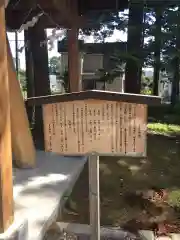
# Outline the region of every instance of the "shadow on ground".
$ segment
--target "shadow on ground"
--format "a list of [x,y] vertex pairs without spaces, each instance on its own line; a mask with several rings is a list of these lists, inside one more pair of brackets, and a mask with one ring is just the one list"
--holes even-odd
[[[179,137],[174,137],[148,134],[148,157],[144,159],[121,158],[115,157],[100,157],[100,183],[101,205],[101,225],[121,226],[133,232],[139,229],[151,229],[161,231],[161,225],[166,226],[166,231],[173,232],[178,232],[180,220],[180,145]],[[89,223],[88,190],[88,167],[86,165],[76,185],[72,194],[72,199],[76,204],[76,215],[66,212],[63,216],[63,221],[77,222],[82,223]]]

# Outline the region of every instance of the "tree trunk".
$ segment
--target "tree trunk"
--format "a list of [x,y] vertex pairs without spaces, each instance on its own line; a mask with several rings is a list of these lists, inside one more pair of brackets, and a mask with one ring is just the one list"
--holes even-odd
[[[48,60],[48,53],[46,41],[47,39],[46,33],[43,27],[38,22],[34,27],[29,29],[29,38],[32,54],[33,61],[34,77],[34,96],[44,96],[49,95],[51,94],[50,87],[49,75]],[[37,146],[38,147],[42,149],[44,148],[44,143],[43,126],[42,111],[41,107],[35,107],[35,123],[34,127],[33,132],[34,139]]]
[[172,85],[171,102],[172,106],[174,106],[179,99],[179,87],[180,69],[180,58],[179,54],[180,48],[180,24],[179,20],[180,16],[180,6],[177,13],[177,27],[176,44],[176,52],[177,52],[175,57],[172,62],[173,68],[173,74],[174,72],[173,78]]
[[156,15],[156,21],[155,25],[156,27],[155,38],[155,42],[154,59],[154,68],[153,85],[153,94],[158,96],[159,77],[160,69],[160,61],[161,43],[161,29],[162,11],[162,7],[158,7],[155,9]]
[[180,69],[179,68],[180,64],[180,60],[179,57],[175,57],[173,60],[173,76],[172,87],[171,98],[171,102],[172,106],[174,106],[178,100],[179,98],[179,79],[180,75],[179,73]]
[[[139,3],[131,3],[129,9],[129,14],[128,33],[127,50],[128,54],[130,54],[134,57],[139,58],[137,59],[142,60],[143,39],[143,15],[144,5],[143,1],[139,1]],[[125,92],[134,93],[140,93],[141,83],[141,72],[142,64],[139,63],[133,59],[128,59],[126,63],[125,76]]]
[[70,92],[77,92],[82,90],[81,81],[80,71],[79,62],[80,64],[79,55],[78,36],[78,29],[74,27],[71,28],[73,29],[68,30],[68,73],[70,89]]

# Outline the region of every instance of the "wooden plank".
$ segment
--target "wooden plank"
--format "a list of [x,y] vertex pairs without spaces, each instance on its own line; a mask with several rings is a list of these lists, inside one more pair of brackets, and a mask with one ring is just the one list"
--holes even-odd
[[89,156],[88,165],[89,163],[89,195],[90,213],[90,218],[91,240],[100,240],[100,202],[99,183],[99,156],[95,155],[97,154],[93,154]]
[[0,117],[1,121],[0,134],[0,188],[0,233],[2,233],[12,224],[13,220],[13,201],[12,178],[12,161],[11,140],[11,135],[10,112],[9,90],[8,81],[7,58],[6,43],[6,39],[5,16],[5,12],[4,5],[0,5],[0,63]]
[[61,102],[66,102],[78,100],[83,100],[92,99],[96,100],[115,101],[121,101],[130,103],[145,104],[149,106],[158,105],[162,104],[161,103],[161,98],[156,96],[152,96],[136,94],[131,94],[116,92],[105,91],[93,90],[88,90],[90,91],[85,91],[77,92],[62,94],[46,96],[44,96],[32,98],[27,99],[27,104],[30,106],[47,104]]
[[11,120],[12,142],[12,147],[15,160],[16,164],[20,167],[33,167],[35,164],[35,149],[30,129],[27,115],[21,90],[19,82],[16,73],[9,43],[7,40],[7,57],[8,63],[9,85],[10,97],[11,109],[10,107],[11,115]]
[[78,92],[81,90],[80,81],[80,74],[79,61],[79,57],[78,40],[78,29],[74,27],[72,29],[68,30],[68,68],[69,78],[70,88],[70,92]]

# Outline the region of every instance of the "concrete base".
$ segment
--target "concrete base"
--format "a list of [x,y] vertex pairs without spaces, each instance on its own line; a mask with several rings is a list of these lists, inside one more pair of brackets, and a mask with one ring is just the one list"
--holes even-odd
[[14,169],[14,174],[13,178],[14,182],[14,189],[15,217],[14,223],[4,234],[0,234],[0,240],[40,240],[44,238],[45,233],[49,227],[56,219],[59,213],[59,209],[71,191],[86,161],[86,158],[72,157],[63,157],[57,154],[51,153],[47,153],[39,151],[37,154],[37,163],[35,169]]
[[[110,227],[109,228],[105,227],[101,227],[101,239],[123,240],[129,239],[134,240],[154,240],[154,235],[152,231],[139,231],[139,235],[138,233],[137,235],[121,229],[120,228],[116,228]],[[63,233],[67,233],[67,236],[71,236],[71,239],[85,240],[89,240],[90,238],[90,226],[85,224],[68,223],[62,222],[57,222],[56,225],[53,226],[53,229],[59,232],[59,236],[63,235]]]
[[[135,240],[180,240],[180,234],[171,234],[168,236],[157,237],[155,236],[153,231],[145,230],[139,230],[137,235],[124,230],[119,228],[114,228],[110,227],[110,228],[105,227],[101,227],[101,239],[122,240],[128,240],[126,239]],[[67,236],[71,236],[71,239],[86,240],[90,240],[90,226],[85,224],[68,223],[62,222],[57,222],[57,223],[53,225],[53,229],[57,232],[59,232],[59,237],[61,237],[66,232]]]

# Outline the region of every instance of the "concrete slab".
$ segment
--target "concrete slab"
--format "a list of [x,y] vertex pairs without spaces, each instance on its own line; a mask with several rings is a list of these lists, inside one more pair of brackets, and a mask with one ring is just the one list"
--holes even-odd
[[[0,235],[0,239],[34,240],[42,240],[47,229],[57,217],[60,205],[64,200],[64,198],[71,190],[84,166],[87,158],[73,157],[63,157],[57,154],[39,151],[37,154],[37,163],[35,169],[14,169],[14,190],[15,212],[15,220],[13,226],[5,233]],[[19,226],[21,226],[21,231],[15,232],[15,229]]]
[[[72,239],[77,240],[75,239],[82,240],[90,240],[90,230],[91,232],[90,226],[85,224],[69,223],[61,222],[57,222],[56,225],[57,228],[61,234],[58,235],[62,236],[64,232],[66,236],[67,233],[67,239]],[[142,240],[145,238],[141,238],[141,235],[131,233],[120,228],[106,227],[101,227],[100,231],[101,239],[124,240],[130,239],[133,240]]]

